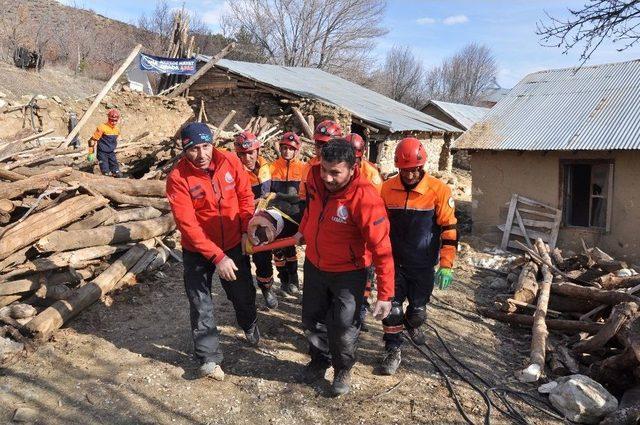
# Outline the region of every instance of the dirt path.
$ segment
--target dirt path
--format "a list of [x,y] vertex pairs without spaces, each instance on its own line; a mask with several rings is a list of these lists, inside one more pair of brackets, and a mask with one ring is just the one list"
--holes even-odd
[[[23,406],[37,409],[42,424],[140,424],[173,423],[181,424],[266,423],[280,424],[309,423],[431,423],[445,424],[463,423],[444,384],[432,366],[411,347],[405,345],[401,370],[393,377],[376,376],[372,373],[380,358],[381,345],[381,326],[368,317],[371,331],[362,335],[352,393],[337,400],[328,397],[329,380],[309,386],[301,385],[296,378],[308,360],[305,341],[300,326],[300,300],[281,297],[280,310],[273,312],[266,311],[260,296],[259,318],[263,339],[262,347],[257,349],[247,346],[241,331],[233,325],[233,310],[219,285],[215,285],[215,297],[225,355],[223,366],[227,377],[224,383],[194,378],[197,365],[190,358],[191,346],[187,301],[183,291],[180,265],[169,265],[159,274],[139,285],[115,296],[111,307],[96,304],[26,359],[0,371],[0,423],[9,423],[16,408]],[[480,274],[461,259],[455,288],[446,292],[436,291],[437,300],[429,308],[429,321],[438,327],[457,355],[484,376],[501,384],[512,382],[512,371],[522,365],[528,353],[528,341],[519,333],[502,324],[479,318],[475,313],[474,303],[488,304],[493,297],[487,282],[492,276]],[[476,423],[481,423],[484,406],[481,399],[466,386],[458,385],[458,390],[463,404]],[[525,408],[534,423],[550,423],[545,416],[536,416]],[[491,423],[499,424],[512,422],[496,413]],[[441,351],[434,337],[429,335],[429,344]],[[517,388],[530,390],[534,388],[512,385]]]

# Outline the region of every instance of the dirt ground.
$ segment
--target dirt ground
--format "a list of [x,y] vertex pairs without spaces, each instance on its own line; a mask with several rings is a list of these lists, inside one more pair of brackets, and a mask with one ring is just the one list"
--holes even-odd
[[[352,393],[338,399],[329,398],[331,372],[327,373],[327,379],[310,386],[299,383],[297,378],[308,358],[300,321],[300,299],[281,297],[278,311],[266,311],[262,297],[258,296],[260,326],[263,339],[259,348],[246,345],[242,332],[234,324],[233,310],[218,283],[214,283],[214,297],[222,335],[221,341],[226,358],[222,365],[226,373],[225,382],[194,378],[197,366],[191,357],[188,306],[182,283],[181,264],[172,263],[134,287],[114,296],[110,307],[103,303],[95,304],[31,355],[0,371],[0,423],[9,423],[17,407],[28,407],[37,410],[40,424],[185,424],[264,423],[283,424],[306,423],[432,423],[445,424],[464,423],[435,368],[408,343],[403,347],[403,363],[396,376],[388,377],[373,374],[382,350],[380,324],[368,316],[370,331],[361,335],[359,360],[354,370]],[[475,313],[475,304],[487,305],[495,294],[487,285],[496,275],[482,272],[469,264],[469,256],[479,256],[464,243],[453,288],[445,292],[437,290],[429,308],[429,322],[437,327],[456,355],[480,374],[495,383],[535,393],[535,386],[526,387],[513,382],[512,372],[523,364],[528,354],[527,332],[519,332],[503,324],[482,318]],[[452,376],[461,401],[476,423],[482,423],[484,405],[478,395]],[[553,423],[526,407],[519,406],[534,423]],[[445,353],[429,330],[428,344],[441,353]],[[493,413],[492,424],[513,423],[508,419]]]

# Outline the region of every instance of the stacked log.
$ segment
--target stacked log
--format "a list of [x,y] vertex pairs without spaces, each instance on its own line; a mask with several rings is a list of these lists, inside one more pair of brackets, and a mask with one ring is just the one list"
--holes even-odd
[[621,394],[640,384],[640,376],[629,371],[640,370],[640,282],[640,276],[623,262],[617,261],[597,247],[591,248],[584,247],[584,253],[563,259],[560,249],[549,250],[541,240],[537,240],[533,248],[523,247],[525,254],[514,261],[509,280],[513,282],[511,294],[500,294],[496,295],[495,309],[479,308],[480,313],[486,317],[520,326],[532,327],[532,338],[530,362],[525,369],[516,372],[516,376],[523,381],[536,381],[545,373],[549,376],[560,376],[581,372],[598,381],[614,394]]
[[170,258],[162,239],[174,233],[175,225],[164,194],[164,182],[151,180],[119,179],[97,175],[65,167],[16,167],[9,171],[0,164],[0,217],[4,225],[0,230],[0,321],[3,325],[13,327],[24,337],[47,338],[57,329],[110,292],[137,283],[138,274],[161,267]]

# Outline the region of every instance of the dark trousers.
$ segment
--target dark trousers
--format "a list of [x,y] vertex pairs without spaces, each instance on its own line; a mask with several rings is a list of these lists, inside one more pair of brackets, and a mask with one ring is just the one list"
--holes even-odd
[[297,254],[295,246],[291,246],[282,249],[274,250],[273,253],[274,261],[278,274],[278,278],[282,284],[292,283],[298,286],[297,270],[298,268]]
[[360,326],[360,309],[362,302],[366,279],[366,270],[362,269],[348,272],[323,272],[306,260],[304,264],[304,286],[302,305],[302,321],[309,344],[309,352],[313,361],[325,363],[327,366],[331,363],[336,370],[345,369],[350,369],[356,361],[355,357]]
[[[214,315],[214,307],[211,290],[213,275],[216,269],[215,265],[200,254],[183,249],[184,280],[186,292],[190,306],[190,314],[192,335],[194,342],[196,358],[203,363],[212,361],[219,364],[223,359],[223,355],[219,346],[219,333]],[[235,273],[238,280],[234,281],[220,280],[227,297],[231,302],[235,310],[237,323],[245,331],[249,330],[256,321],[256,307],[255,302],[256,292],[251,275],[249,257],[242,254],[240,244],[225,253],[233,260],[238,269]]]
[[114,151],[110,152],[105,152],[99,149],[97,151],[97,157],[101,173],[104,175],[111,173],[115,174],[120,172],[118,162]]
[[[405,300],[408,300],[408,306],[402,320],[405,328],[411,328],[411,321],[406,318],[421,309],[421,315],[428,303],[434,287],[435,271],[434,267],[420,268],[409,268],[397,265],[395,266],[395,294],[393,302],[399,304],[401,309]],[[401,332],[395,333],[386,333],[385,331],[383,338],[386,348],[395,347],[399,347],[402,343],[402,337]]]
[[253,262],[256,267],[256,277],[258,284],[261,288],[267,288],[271,287],[273,280],[272,251],[267,251],[265,252],[260,252],[252,255]]

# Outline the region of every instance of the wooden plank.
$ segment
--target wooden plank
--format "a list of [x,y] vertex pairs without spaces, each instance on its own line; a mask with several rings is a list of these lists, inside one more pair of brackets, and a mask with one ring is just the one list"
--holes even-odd
[[549,246],[551,250],[555,249],[561,224],[562,218],[562,210],[557,210],[555,219],[554,226],[552,229],[550,238],[548,242]]
[[506,250],[509,238],[510,231],[512,226],[516,208],[518,200],[518,194],[512,194],[506,221],[505,225],[503,225],[503,237],[501,243],[501,249]]
[[529,247],[533,248],[533,246],[530,240],[525,227],[521,216],[517,208],[515,210],[515,214],[518,225],[519,228],[522,233],[523,237],[524,237],[526,242]]
[[525,204],[532,206],[539,207],[552,210],[553,211],[557,211],[557,209],[553,207],[531,199],[526,197],[521,196],[523,195],[518,195],[518,201]]
[[538,227],[543,228],[552,229],[555,227],[555,223],[551,221],[545,221],[526,219],[522,219],[522,221],[525,226],[532,227]]
[[[544,217],[550,218],[555,220],[557,214],[553,213],[548,213],[537,210],[535,210],[524,208],[518,208],[521,214],[527,214],[538,215]],[[508,207],[510,204],[510,202],[506,202],[504,205]]]
[[[550,241],[551,235],[532,230],[528,230],[527,233],[529,237],[535,239],[539,238],[548,243]],[[512,227],[510,234],[518,236],[524,237],[522,231],[517,227]],[[504,232],[505,228],[505,225],[498,225],[497,228]]]
[[173,91],[167,95],[169,96],[167,97],[174,98],[180,95],[184,92],[209,70],[214,67],[216,63],[223,58],[236,46],[236,42],[232,42],[224,48],[208,62],[203,66],[193,75]]
[[132,51],[117,71],[112,76],[95,98],[93,102],[84,114],[78,123],[67,136],[63,143],[64,145],[68,145],[78,134],[83,127],[85,126],[92,114],[115,83],[126,70],[140,52],[142,45],[138,44]]
[[293,112],[297,120],[301,127],[301,128],[307,137],[313,140],[314,132],[314,130],[310,127],[308,123],[305,119],[300,110],[296,107],[291,106],[291,109]]

